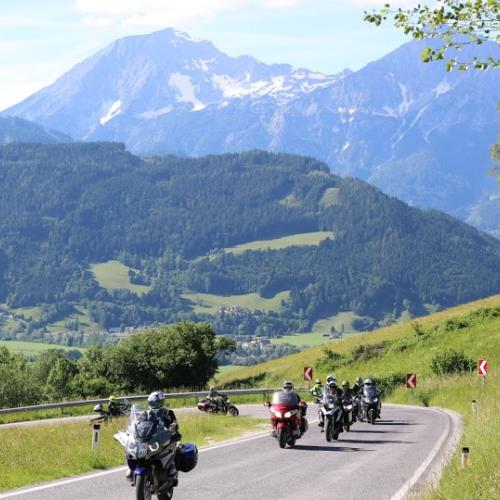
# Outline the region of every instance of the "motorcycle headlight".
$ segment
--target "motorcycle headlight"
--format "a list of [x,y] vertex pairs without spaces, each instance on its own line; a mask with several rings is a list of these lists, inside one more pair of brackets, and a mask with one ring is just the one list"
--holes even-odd
[[376,397],[374,398],[373,399],[374,402],[378,402],[378,398]]
[[333,409],[334,408],[334,404],[330,403],[326,406],[330,409]]
[[349,406],[348,404],[345,408],[345,409],[350,411],[350,409],[351,411],[353,407],[351,403]]
[[276,417],[281,418],[283,417],[282,413],[276,410],[272,409],[271,410],[275,415]]
[[291,418],[294,414],[298,413],[298,410],[294,409],[296,410],[291,410],[285,413],[284,412],[284,417],[287,418]]

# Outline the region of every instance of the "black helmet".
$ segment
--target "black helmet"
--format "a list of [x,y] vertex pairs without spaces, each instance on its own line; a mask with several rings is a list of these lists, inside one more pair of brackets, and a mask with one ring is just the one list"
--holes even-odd
[[293,383],[291,381],[287,380],[283,383],[283,389],[289,391],[293,389]]
[[165,403],[165,396],[162,392],[158,391],[154,391],[149,395],[148,400],[148,404],[150,408],[154,410],[163,407]]

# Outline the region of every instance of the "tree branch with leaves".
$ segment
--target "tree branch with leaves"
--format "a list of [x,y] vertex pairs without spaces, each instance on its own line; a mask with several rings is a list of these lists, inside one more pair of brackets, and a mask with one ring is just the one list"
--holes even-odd
[[403,31],[406,35],[410,35],[417,40],[424,40],[437,39],[442,43],[440,47],[426,47],[420,55],[423,62],[439,61],[443,60],[448,71],[455,69],[466,71],[471,68],[482,70],[500,67],[500,61],[499,57],[489,56],[483,58],[475,56],[470,60],[460,60],[457,54],[450,55],[449,51],[460,51],[467,46],[476,45],[481,45],[488,41],[500,43],[500,0],[469,0],[465,1],[449,0],[440,0],[432,7],[418,4],[415,8],[393,10],[390,4],[385,4],[383,8],[370,13],[365,11],[364,20],[378,26],[389,18],[393,19],[395,26]]

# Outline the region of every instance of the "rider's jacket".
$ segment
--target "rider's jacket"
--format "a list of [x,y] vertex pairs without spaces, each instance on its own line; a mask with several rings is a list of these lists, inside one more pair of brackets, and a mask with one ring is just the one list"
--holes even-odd
[[336,395],[336,396],[341,398],[342,396],[342,390],[338,387],[332,389],[328,386],[325,386],[323,393],[323,400],[326,401],[326,398],[331,395]]
[[323,394],[324,389],[322,385],[320,384],[316,384],[310,391],[314,398],[320,398]]

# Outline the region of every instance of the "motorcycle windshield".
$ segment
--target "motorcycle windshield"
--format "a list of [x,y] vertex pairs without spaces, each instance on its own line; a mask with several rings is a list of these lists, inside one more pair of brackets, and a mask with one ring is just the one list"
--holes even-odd
[[363,393],[366,398],[368,398],[372,399],[372,398],[376,397],[377,393],[375,387],[371,386],[365,386],[363,389]]
[[282,392],[274,392],[272,400],[272,404],[288,406],[298,406],[299,402],[299,399],[296,393],[292,392],[280,391]]
[[152,411],[140,411],[135,404],[133,405],[129,419],[129,434],[136,440],[141,442],[158,443],[160,446],[165,445],[171,440],[172,434],[165,426],[162,420]]

